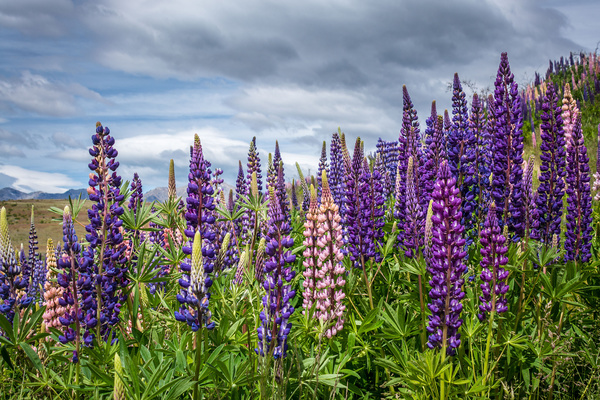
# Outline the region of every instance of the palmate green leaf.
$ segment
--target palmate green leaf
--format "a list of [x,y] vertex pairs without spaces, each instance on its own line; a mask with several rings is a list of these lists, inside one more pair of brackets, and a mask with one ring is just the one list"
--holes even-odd
[[358,334],[361,335],[365,333],[379,328],[383,324],[383,320],[376,320],[379,313],[379,309],[375,308],[369,312],[363,321],[360,321],[360,327],[358,330]]
[[16,336],[13,330],[13,327],[9,320],[3,315],[5,314],[0,313],[0,327],[7,338],[0,334],[0,341],[6,345],[14,346]]
[[9,355],[8,350],[7,352],[7,348],[4,344],[4,346],[0,347],[0,354],[3,360],[4,360],[11,370],[14,370],[14,367]]

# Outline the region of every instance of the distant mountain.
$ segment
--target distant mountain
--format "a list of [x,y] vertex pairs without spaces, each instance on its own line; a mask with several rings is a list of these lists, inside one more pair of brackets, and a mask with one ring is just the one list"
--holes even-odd
[[[151,190],[144,194],[144,201],[151,202],[155,201],[160,202],[167,200],[168,196],[168,187],[158,187],[152,190]],[[178,187],[177,192],[177,196],[183,198],[187,197],[187,186]],[[220,184],[223,189],[225,195],[228,196],[229,190],[235,190],[235,188],[230,185],[226,183]]]
[[63,193],[47,193],[39,191],[28,193],[22,192],[18,190],[8,187],[4,187],[6,188],[0,189],[0,201],[15,200],[25,200],[36,199],[43,200],[64,199],[68,199],[70,195],[73,198],[77,198],[81,195],[82,198],[87,198],[87,189],[70,189]]

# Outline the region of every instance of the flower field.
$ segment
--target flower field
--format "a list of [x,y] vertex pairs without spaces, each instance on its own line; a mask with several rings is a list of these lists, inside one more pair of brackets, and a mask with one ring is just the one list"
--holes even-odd
[[64,222],[60,243],[38,236],[32,211],[29,245],[18,249],[11,240],[8,207],[0,212],[0,390],[4,399],[588,399],[600,398],[600,147],[600,58],[595,54],[578,54],[549,63],[548,72],[523,89],[516,84],[506,52],[501,54],[493,93],[467,99],[458,74],[453,77],[452,110],[439,111],[433,101],[430,116],[418,116],[405,85],[403,89],[403,116],[399,134],[378,140],[375,152],[367,154],[360,138],[349,144],[340,129],[324,142],[316,176],[305,176],[298,163],[296,171],[286,171],[277,142],[271,155],[258,154],[256,137],[251,140],[247,160],[240,160],[235,190],[225,194],[219,160],[206,160],[200,137],[191,138],[187,196],[177,198],[172,160],[169,177],[169,199],[162,203],[145,203],[139,175],[126,182],[119,174],[118,131],[97,123],[90,149],[88,206],[73,198],[63,209],[50,209]]

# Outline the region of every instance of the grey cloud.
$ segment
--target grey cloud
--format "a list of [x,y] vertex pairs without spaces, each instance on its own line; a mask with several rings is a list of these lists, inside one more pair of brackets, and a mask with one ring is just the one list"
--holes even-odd
[[0,26],[15,29],[26,35],[33,36],[41,36],[56,37],[61,36],[68,31],[69,24],[63,23],[68,19],[74,20],[73,15],[75,8],[74,4],[69,0],[23,0],[21,1],[7,1],[0,3]]
[[68,148],[78,149],[82,149],[86,147],[83,143],[72,135],[70,135],[64,132],[55,132],[52,136],[52,140],[54,144],[58,147],[63,149]]

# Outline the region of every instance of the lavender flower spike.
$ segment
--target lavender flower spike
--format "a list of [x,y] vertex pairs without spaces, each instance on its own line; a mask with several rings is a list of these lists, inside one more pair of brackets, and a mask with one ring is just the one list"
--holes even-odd
[[456,185],[456,180],[452,175],[448,164],[445,160],[440,166],[432,197],[432,237],[431,256],[428,262],[428,272],[432,274],[432,278],[429,282],[431,289],[429,293],[431,302],[428,306],[432,313],[429,317],[429,323],[427,330],[430,335],[427,344],[429,348],[445,348],[448,355],[454,355],[461,342],[459,329],[463,322],[460,316],[463,306],[461,302],[465,295],[462,289],[466,267],[464,261],[466,254],[464,250],[465,240],[463,236],[464,228],[461,224],[462,214],[460,210],[461,206],[460,192]]

